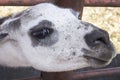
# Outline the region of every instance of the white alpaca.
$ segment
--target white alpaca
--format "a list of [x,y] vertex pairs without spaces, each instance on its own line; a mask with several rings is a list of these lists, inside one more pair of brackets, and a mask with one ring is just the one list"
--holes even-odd
[[78,17],[79,14],[71,9],[68,9],[60,8],[50,3],[41,3],[26,10],[18,14],[14,15],[1,19],[0,24],[1,22],[0,29],[0,64],[4,66],[17,67],[28,67],[30,66],[34,68],[39,70],[52,72],[61,71],[65,71],[77,69],[90,66],[95,67],[99,67],[107,65],[112,60],[115,55],[115,51],[113,46],[110,41],[107,32],[100,29],[89,23],[79,20]]

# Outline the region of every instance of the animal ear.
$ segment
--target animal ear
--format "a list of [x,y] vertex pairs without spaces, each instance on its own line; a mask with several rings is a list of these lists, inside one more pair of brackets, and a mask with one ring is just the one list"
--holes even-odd
[[1,33],[0,36],[0,40],[4,38],[9,34],[7,33]]
[[0,25],[7,19],[11,16],[7,16],[5,17],[1,17],[0,20]]
[[[0,40],[1,40],[7,36],[9,34],[7,33],[1,33],[0,31]],[[5,17],[0,18],[0,25],[7,19],[11,16],[7,16]]]

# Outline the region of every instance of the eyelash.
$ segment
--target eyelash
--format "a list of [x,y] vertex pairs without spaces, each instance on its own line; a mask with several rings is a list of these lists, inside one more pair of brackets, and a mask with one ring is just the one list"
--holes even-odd
[[42,28],[38,30],[34,31],[31,33],[33,37],[37,38],[38,39],[44,39],[49,36],[53,33],[53,30],[54,29],[50,28],[44,27],[46,28]]

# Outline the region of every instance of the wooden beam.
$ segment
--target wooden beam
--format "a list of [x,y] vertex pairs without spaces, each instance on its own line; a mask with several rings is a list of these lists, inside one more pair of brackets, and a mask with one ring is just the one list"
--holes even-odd
[[106,7],[120,7],[120,0],[85,0],[85,6],[93,6]]
[[[61,0],[0,0],[0,6],[31,6],[39,3],[42,3],[42,2],[51,2],[54,3],[55,2],[56,3],[56,2],[61,2]],[[85,6],[99,6],[100,8],[102,6],[106,7],[109,6],[110,7],[111,6],[111,7],[120,7],[120,0],[85,0]],[[72,1],[81,1],[81,0],[72,0]],[[69,3],[65,5],[69,5]],[[74,4],[74,2],[73,3]],[[70,0],[71,1],[71,0]]]

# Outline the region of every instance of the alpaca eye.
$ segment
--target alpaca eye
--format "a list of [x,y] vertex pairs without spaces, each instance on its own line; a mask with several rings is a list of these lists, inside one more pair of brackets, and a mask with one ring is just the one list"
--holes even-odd
[[53,33],[53,29],[51,28],[50,28],[44,27],[46,28],[42,28],[38,30],[32,32],[32,36],[38,39],[43,39],[49,36]]

